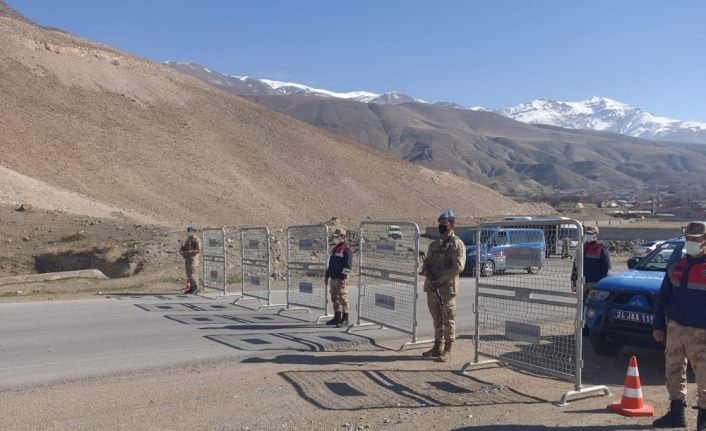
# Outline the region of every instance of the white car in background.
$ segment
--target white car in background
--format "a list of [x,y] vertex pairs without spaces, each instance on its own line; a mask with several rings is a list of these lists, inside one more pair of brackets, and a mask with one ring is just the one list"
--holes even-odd
[[401,227],[397,225],[391,225],[389,226],[388,235],[387,233],[388,238],[397,240],[401,240],[403,236],[402,233]]
[[643,257],[650,253],[664,243],[666,241],[646,241],[636,245],[633,249],[633,256]]

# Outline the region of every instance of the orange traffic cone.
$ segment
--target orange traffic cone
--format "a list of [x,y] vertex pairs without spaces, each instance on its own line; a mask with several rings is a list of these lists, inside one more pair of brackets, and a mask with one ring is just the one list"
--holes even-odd
[[625,381],[623,396],[620,402],[615,402],[608,406],[610,410],[625,416],[635,417],[636,416],[654,416],[654,407],[644,403],[642,393],[636,357],[632,356],[630,360]]

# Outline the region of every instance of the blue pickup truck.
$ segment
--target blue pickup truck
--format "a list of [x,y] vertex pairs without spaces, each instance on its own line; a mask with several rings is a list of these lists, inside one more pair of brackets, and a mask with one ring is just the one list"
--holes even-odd
[[599,281],[588,296],[584,311],[585,323],[584,333],[588,332],[591,345],[598,354],[609,356],[617,355],[625,345],[662,348],[663,344],[655,342],[652,336],[652,325],[656,300],[668,265],[683,257],[684,237],[668,240],[643,258],[631,258],[628,262],[628,271],[612,274]]

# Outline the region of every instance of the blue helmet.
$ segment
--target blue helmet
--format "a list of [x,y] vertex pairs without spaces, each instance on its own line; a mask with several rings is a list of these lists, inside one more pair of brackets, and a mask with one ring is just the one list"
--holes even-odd
[[187,226],[186,230],[188,233],[195,232],[198,230],[196,226],[192,224],[191,224]]
[[455,216],[454,212],[450,209],[447,209],[447,210],[440,214],[439,218],[438,216],[438,221],[447,220],[450,222],[455,222]]

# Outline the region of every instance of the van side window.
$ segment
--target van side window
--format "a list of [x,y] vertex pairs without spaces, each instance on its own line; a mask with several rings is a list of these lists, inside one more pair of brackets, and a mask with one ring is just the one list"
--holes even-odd
[[498,245],[498,246],[507,244],[507,236],[506,232],[502,231],[499,231],[496,236],[496,237],[493,242],[494,242],[494,245]]
[[528,236],[527,231],[520,230],[516,230],[512,232],[512,240],[513,244],[520,244],[528,242]]

